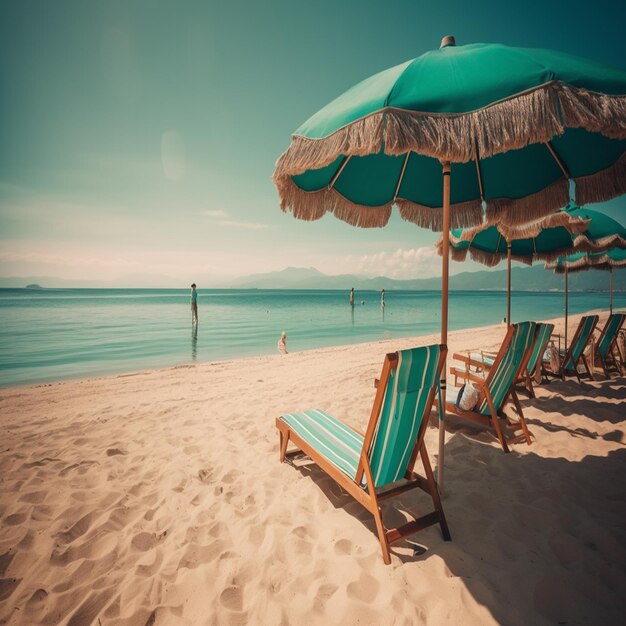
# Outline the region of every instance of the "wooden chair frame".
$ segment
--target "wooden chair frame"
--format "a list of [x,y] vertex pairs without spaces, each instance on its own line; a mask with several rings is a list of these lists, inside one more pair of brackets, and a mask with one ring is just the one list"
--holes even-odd
[[[519,443],[524,441],[530,445],[532,441],[515,388],[515,384],[520,378],[520,374],[526,369],[537,334],[537,328],[530,346],[525,352],[509,389],[505,395],[499,410],[496,410],[489,388],[491,378],[497,367],[506,354],[515,330],[514,326],[510,326],[493,364],[489,369],[486,377],[482,377],[469,369],[469,365],[477,362],[462,354],[454,354],[452,358],[466,363],[466,370],[453,367],[449,370],[452,375],[474,382],[480,390],[480,395],[476,406],[480,406],[486,400],[490,412],[488,416],[474,410],[466,411],[452,403],[446,402],[446,415],[451,414],[493,430],[505,453],[510,451],[509,444]],[[518,420],[514,421],[502,410],[510,398],[513,403],[518,415]],[[507,426],[514,431],[521,429],[522,433],[517,436],[506,438],[500,420],[505,420]]]
[[[572,349],[576,344],[582,332],[584,323],[587,316],[583,316],[580,320],[578,327],[563,358],[562,358],[559,372],[554,372],[551,370],[546,369],[546,374],[564,380],[566,375],[570,375],[569,370],[565,370],[565,366],[569,361],[572,356]],[[592,327],[587,340],[581,351],[580,355],[577,360],[573,363],[573,375],[575,375],[580,384],[582,381],[578,369],[578,364],[582,361],[586,373],[591,380],[595,380],[593,374],[586,357],[584,351],[587,345],[592,338],[598,322],[598,317],[596,314],[596,319]],[[560,335],[554,335],[560,338]]]
[[[451,536],[449,531],[424,441],[424,436],[433,404],[436,390],[435,386],[430,390],[424,410],[424,414],[412,452],[410,456],[405,477],[406,482],[386,489],[366,489],[360,484],[364,475],[368,485],[375,485],[369,459],[370,448],[373,444],[376,427],[380,417],[390,372],[398,367],[398,353],[391,353],[386,355],[377,389],[354,480],[340,470],[290,428],[285,422],[277,417],[276,424],[279,431],[280,443],[280,462],[284,462],[285,458],[297,455],[302,451],[358,502],[373,515],[375,522],[385,564],[391,563],[389,546],[405,537],[434,524],[439,524],[445,541],[451,541]],[[434,507],[434,511],[396,528],[386,528],[383,522],[380,501],[403,493],[414,488],[419,488],[431,496]],[[448,347],[441,345],[437,373],[438,380],[445,362]],[[414,469],[419,453],[426,476],[418,475]],[[287,452],[289,442],[295,445],[298,449]]]
[[[542,380],[547,376],[547,371],[543,365],[542,355],[540,354],[532,371],[529,371],[526,366],[520,373],[515,382],[515,386],[517,390],[527,392],[530,398],[536,398],[533,382],[533,375],[537,368],[540,368]],[[453,358],[464,363],[467,369],[474,367],[477,372],[482,371],[487,372],[492,368],[495,363],[489,364],[484,360],[484,356],[488,356],[495,360],[497,353],[485,351],[481,351],[481,361],[471,357],[469,353],[467,355],[461,354],[454,354]],[[537,323],[537,330],[533,341],[531,345],[530,352],[528,356],[527,366],[533,351],[536,343],[539,339],[539,325],[542,323]],[[554,325],[550,324],[553,328],[546,341],[546,346],[549,342],[553,333]],[[455,375],[455,385],[458,380],[458,375]]]
[[[623,375],[623,356],[620,351],[617,343],[617,339],[622,329],[624,322],[618,327],[604,357],[600,353],[599,346],[608,329],[612,315],[610,315],[605,324],[595,344],[596,353],[603,371],[606,378],[611,378],[610,374],[611,364],[619,375]],[[593,329],[598,330],[597,327]]]

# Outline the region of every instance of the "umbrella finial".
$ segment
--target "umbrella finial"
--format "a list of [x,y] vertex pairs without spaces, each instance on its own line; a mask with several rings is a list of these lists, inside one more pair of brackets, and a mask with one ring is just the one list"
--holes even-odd
[[456,45],[455,38],[453,35],[447,35],[443,37],[441,41],[440,48],[442,48],[450,46],[454,46]]

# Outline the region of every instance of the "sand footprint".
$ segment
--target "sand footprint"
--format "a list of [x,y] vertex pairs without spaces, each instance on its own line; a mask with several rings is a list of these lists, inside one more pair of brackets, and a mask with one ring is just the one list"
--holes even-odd
[[3,522],[8,525],[13,526],[19,525],[23,523],[27,518],[27,513],[15,513],[4,518]]
[[323,613],[325,609],[325,605],[328,600],[334,595],[338,588],[336,585],[329,583],[321,584],[314,598],[313,603],[313,607],[316,612]]
[[210,484],[213,473],[213,470],[209,468],[201,468],[198,472],[198,477],[201,482],[206,484]]
[[81,518],[72,526],[66,531],[58,533],[58,538],[65,543],[71,543],[83,535],[89,530],[93,516],[93,513],[88,513]]
[[380,586],[377,580],[367,573],[363,572],[358,580],[348,584],[347,589],[347,595],[351,598],[359,600],[366,603],[370,603],[374,601],[378,592]]
[[114,456],[121,455],[126,455],[127,453],[121,449],[119,448],[110,448],[106,450],[106,455],[110,457]]
[[0,576],[4,575],[15,555],[16,554],[10,551],[8,551],[0,556]]
[[243,594],[241,588],[238,586],[229,586],[223,590],[219,597],[221,604],[229,610],[238,612],[242,611],[243,605]]
[[0,580],[0,601],[3,601],[10,597],[21,581],[21,578],[5,578]]
[[353,545],[351,541],[347,539],[341,539],[335,543],[334,549],[337,554],[344,555],[351,555],[353,552]]
[[45,491],[35,491],[28,493],[24,494],[20,499],[20,501],[35,504],[42,503],[48,493]]

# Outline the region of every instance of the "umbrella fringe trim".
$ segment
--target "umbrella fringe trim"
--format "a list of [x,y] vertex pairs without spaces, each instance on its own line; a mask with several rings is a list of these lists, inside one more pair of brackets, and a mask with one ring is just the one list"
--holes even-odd
[[282,179],[279,189],[281,200],[281,210],[292,213],[296,218],[308,221],[315,221],[320,219],[327,213],[332,213],[339,219],[357,227],[368,228],[384,227],[390,218],[391,210],[391,203],[378,206],[368,206],[353,203],[334,188],[326,188],[316,191],[306,191],[299,188],[290,178]]
[[560,84],[559,101],[563,121],[566,127],[584,128],[589,131],[600,133],[607,137],[615,139],[626,139],[626,96],[615,96],[594,92],[580,88],[574,88],[565,84]]
[[301,174],[310,169],[319,169],[328,165],[342,155],[361,156],[378,153],[382,149],[384,132],[385,112],[381,110],[359,119],[325,137],[317,139],[308,138],[300,135],[293,135],[290,146],[279,158],[276,163],[273,179],[276,185],[279,178]]
[[581,205],[606,201],[611,199],[620,195],[626,194],[626,152],[617,161],[607,168],[591,175],[575,178],[575,194],[576,202]]
[[392,155],[403,154],[410,150],[446,161],[462,163],[475,159],[477,155],[481,158],[524,147],[532,143],[543,143],[564,132],[564,126],[559,115],[559,98],[553,82],[535,89],[469,113],[445,115],[427,114],[390,108],[387,112],[387,120],[385,134],[385,152]]
[[522,224],[539,219],[547,214],[554,212],[568,204],[569,200],[569,181],[565,179],[559,179],[547,187],[533,194],[518,199],[498,198],[486,200],[486,220],[491,223],[496,222],[508,225],[515,225]]
[[581,128],[615,139],[626,139],[626,96],[603,94],[573,87],[559,81],[552,81],[473,111],[461,113],[429,113],[386,107],[349,123],[325,137],[311,138],[293,134],[290,146],[277,160],[274,177],[298,175],[310,169],[317,169],[327,166],[341,155],[364,156],[380,152],[384,148],[385,154],[398,155],[411,151],[445,161],[464,163],[475,158],[481,158],[524,147],[530,144],[546,142],[563,133],[566,127]]
[[[397,198],[395,202],[401,217],[405,220],[413,223],[421,227],[436,231],[441,231],[443,227],[443,211],[442,207],[428,207],[403,198]],[[479,199],[466,202],[453,204],[450,205],[450,228],[464,228],[473,225],[482,220],[482,214],[483,210],[481,201]]]
[[498,230],[507,241],[513,241],[523,239],[529,239],[536,238],[544,229],[563,227],[572,234],[577,234],[582,232],[587,229],[590,221],[577,217],[573,217],[563,211],[560,211],[538,220],[525,224],[512,225],[505,222],[500,222],[497,226]]

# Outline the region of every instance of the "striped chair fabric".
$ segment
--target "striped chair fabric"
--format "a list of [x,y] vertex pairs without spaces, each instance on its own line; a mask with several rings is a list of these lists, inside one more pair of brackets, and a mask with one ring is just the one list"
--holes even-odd
[[570,356],[563,368],[565,370],[575,370],[576,364],[580,358],[592,332],[598,320],[598,316],[596,315],[582,317],[580,327],[582,331],[579,332],[574,345],[570,349]]
[[606,357],[611,346],[623,324],[626,319],[626,314],[618,313],[620,314],[613,314],[609,317],[599,342],[598,345],[598,352],[603,359]]
[[[490,393],[495,409],[499,410],[519,370],[523,357],[532,344],[536,326],[536,322],[522,322],[514,325],[515,329],[508,348],[506,352],[496,368],[491,370],[487,379]],[[490,415],[489,406],[485,397],[478,410],[482,415]]]
[[547,344],[554,329],[554,324],[538,323],[538,328],[535,343],[528,363],[527,370],[531,375],[539,360],[542,359],[546,349]]
[[[424,418],[424,412],[429,394],[438,384],[437,367],[441,351],[437,344],[398,352],[398,365],[390,374],[383,405],[369,456],[375,487],[381,487],[404,477],[415,441]],[[363,436],[353,430],[326,412],[318,409],[288,414],[280,417],[301,437],[347,476],[354,480],[363,446]]]

